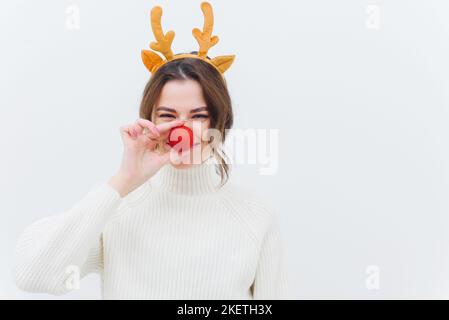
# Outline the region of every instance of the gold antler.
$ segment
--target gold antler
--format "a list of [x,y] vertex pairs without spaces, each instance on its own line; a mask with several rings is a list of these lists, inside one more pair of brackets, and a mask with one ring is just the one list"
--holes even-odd
[[171,47],[175,35],[174,31],[169,31],[164,35],[162,28],[161,22],[162,12],[162,8],[159,6],[154,6],[151,11],[151,24],[153,32],[157,42],[151,42],[150,47],[154,50],[160,52],[165,56],[167,60],[171,60],[173,57],[173,53]]
[[212,6],[207,2],[203,2],[201,5],[201,9],[203,13],[204,17],[204,21],[203,32],[201,32],[197,27],[192,30],[193,37],[194,36],[199,44],[199,49],[198,56],[205,59],[210,48],[214,46],[219,40],[218,36],[211,37],[213,29],[214,20]]
[[[151,25],[156,42],[150,42],[150,48],[154,50],[141,50],[142,61],[149,71],[153,74],[163,65],[169,61],[176,59],[187,58],[199,58],[207,62],[213,66],[222,74],[233,64],[236,55],[229,55],[219,56],[212,59],[207,58],[207,54],[210,48],[217,44],[219,40],[218,36],[212,36],[214,21],[212,6],[207,2],[202,2],[201,7],[204,17],[204,21],[203,32],[197,28],[192,29],[193,35],[199,43],[199,49],[198,54],[179,54],[175,56],[172,51],[171,46],[175,35],[174,31],[169,31],[164,35],[161,24],[162,10],[160,6],[153,7],[151,11]],[[165,55],[166,61],[158,54],[153,51],[157,51]]]

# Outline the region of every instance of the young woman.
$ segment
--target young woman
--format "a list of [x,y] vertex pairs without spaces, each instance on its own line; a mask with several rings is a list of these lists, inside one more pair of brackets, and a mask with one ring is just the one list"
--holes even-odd
[[[134,123],[120,128],[124,149],[121,166],[109,180],[94,187],[70,209],[63,213],[39,220],[25,229],[18,240],[14,270],[15,281],[22,290],[60,295],[76,288],[76,281],[93,272],[100,273],[102,282],[102,296],[106,299],[288,299],[289,295],[284,250],[277,211],[249,192],[228,182],[229,169],[217,145],[204,138],[206,130],[213,129],[221,133],[221,143],[225,142],[225,130],[231,128],[233,120],[231,101],[225,80],[217,69],[201,59],[186,57],[167,62],[157,70],[146,86],[140,108],[140,118]],[[195,143],[192,149],[179,153],[167,144],[169,129],[183,124],[193,130]],[[194,161],[196,151],[201,153],[200,161]]]

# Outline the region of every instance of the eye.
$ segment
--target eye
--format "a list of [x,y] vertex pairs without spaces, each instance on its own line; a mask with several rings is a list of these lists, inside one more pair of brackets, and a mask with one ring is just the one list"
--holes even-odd
[[196,115],[195,115],[191,118],[200,118],[204,119],[210,117],[206,114],[198,114]]
[[174,115],[170,114],[160,114],[159,117],[161,117],[170,118],[168,117],[174,118]]

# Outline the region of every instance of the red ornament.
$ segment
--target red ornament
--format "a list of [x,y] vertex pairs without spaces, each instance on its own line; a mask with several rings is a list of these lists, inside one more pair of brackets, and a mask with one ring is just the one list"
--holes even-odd
[[174,127],[170,130],[168,137],[168,143],[172,148],[176,146],[180,150],[184,150],[192,148],[193,144],[193,132],[189,127],[182,125]]

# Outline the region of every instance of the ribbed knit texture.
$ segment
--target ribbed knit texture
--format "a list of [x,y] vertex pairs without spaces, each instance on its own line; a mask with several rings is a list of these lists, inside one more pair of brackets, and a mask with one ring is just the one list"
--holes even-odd
[[237,187],[230,182],[218,188],[219,179],[213,162],[207,161],[202,164],[179,170],[169,164],[163,167],[156,175],[124,198],[107,183],[97,184],[70,209],[63,213],[42,219],[28,226],[20,236],[15,250],[14,275],[17,286],[26,291],[60,295],[72,290],[66,279],[73,276],[69,270],[79,268],[81,278],[92,272],[100,273],[102,281],[102,295],[104,299],[290,299],[290,295],[283,243],[280,231],[280,217],[277,211],[246,190]]

